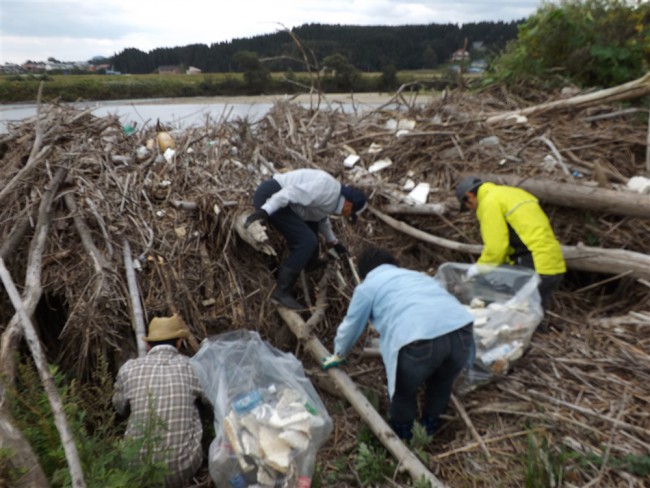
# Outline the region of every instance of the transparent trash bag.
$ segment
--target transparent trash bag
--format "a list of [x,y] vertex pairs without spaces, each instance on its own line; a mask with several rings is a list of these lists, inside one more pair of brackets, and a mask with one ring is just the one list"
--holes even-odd
[[464,394],[508,372],[513,362],[520,358],[530,343],[532,335],[544,317],[538,287],[540,277],[533,269],[511,266],[479,266],[478,274],[468,279],[467,272],[471,265],[460,263],[444,263],[434,277],[466,307],[474,317],[474,339],[475,347],[469,363],[456,382],[454,388],[457,394]]
[[293,355],[274,348],[263,341],[255,331],[240,330],[211,337],[203,341],[200,349],[191,361],[207,398],[211,401],[214,411],[215,438],[209,448],[209,472],[217,487],[310,487],[317,451],[332,432],[332,421],[314,387],[305,375],[302,365]]

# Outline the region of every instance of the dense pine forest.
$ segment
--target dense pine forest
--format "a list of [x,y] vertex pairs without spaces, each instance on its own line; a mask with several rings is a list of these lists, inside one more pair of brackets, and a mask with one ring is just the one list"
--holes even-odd
[[446,24],[391,26],[352,26],[313,24],[306,24],[290,31],[279,28],[275,33],[207,45],[203,44],[157,48],[147,53],[135,48],[128,48],[112,57],[113,68],[123,73],[140,74],[152,73],[161,66],[169,65],[192,66],[209,73],[222,73],[242,70],[237,58],[238,53],[254,53],[269,71],[303,71],[305,60],[317,68],[326,57],[340,55],[358,70],[368,72],[380,72],[391,66],[398,70],[415,70],[436,68],[439,64],[448,62],[455,51],[465,48],[468,52],[479,51],[482,58],[503,49],[508,41],[516,39],[518,26],[522,21],[469,23],[464,25]]

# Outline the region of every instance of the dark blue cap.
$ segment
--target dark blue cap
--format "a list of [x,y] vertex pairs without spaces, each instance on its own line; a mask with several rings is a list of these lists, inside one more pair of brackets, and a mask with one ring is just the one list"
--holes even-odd
[[351,186],[346,185],[342,185],[341,190],[341,194],[344,198],[352,203],[353,212],[350,218],[352,223],[356,223],[358,216],[367,206],[367,201],[366,197],[363,192],[359,189]]

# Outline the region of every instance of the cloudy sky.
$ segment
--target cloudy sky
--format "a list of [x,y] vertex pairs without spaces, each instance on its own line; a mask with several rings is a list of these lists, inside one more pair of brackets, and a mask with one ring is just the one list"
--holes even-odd
[[159,47],[171,47],[199,43],[208,44],[275,32],[280,29],[296,27],[306,23],[353,25],[392,25],[446,23],[462,24],[467,22],[516,20],[532,15],[541,4],[541,0],[466,0],[462,2],[444,0],[175,0],[0,0],[0,63],[22,63],[28,60],[43,61],[50,57],[63,61],[83,61],[99,55],[108,57],[129,47],[134,47],[146,52]]

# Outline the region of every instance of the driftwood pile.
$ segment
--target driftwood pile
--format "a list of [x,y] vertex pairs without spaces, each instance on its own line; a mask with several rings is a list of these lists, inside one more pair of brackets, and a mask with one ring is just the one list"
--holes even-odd
[[[540,197],[567,255],[569,273],[550,306],[548,331],[534,335],[532,346],[508,376],[456,400],[443,429],[427,448],[426,467],[448,486],[522,486],[529,455],[536,454],[542,467],[564,466],[564,486],[644,486],[634,461],[650,463],[650,196],[626,190],[629,178],[650,174],[647,111],[626,108],[615,100],[637,98],[650,92],[649,76],[615,92],[557,96],[552,101],[521,111],[526,102],[499,89],[474,95],[458,91],[427,101],[399,92],[384,106],[371,110],[347,110],[316,94],[307,106],[279,99],[261,120],[206,120],[202,125],[182,130],[148,124],[130,134],[121,121],[58,104],[40,105],[37,117],[10,126],[0,142],[0,256],[22,295],[23,306],[35,325],[49,361],[87,381],[101,356],[115,369],[139,351],[135,331],[155,316],[179,312],[193,335],[189,355],[204,337],[240,327],[254,329],[275,346],[296,352],[329,404],[339,405],[332,381],[289,331],[270,299],[274,272],[286,251],[280,237],[271,230],[269,243],[278,256],[256,251],[235,231],[243,213],[250,211],[252,191],[274,171],[306,167],[322,168],[344,181],[367,189],[372,208],[356,226],[335,220],[335,230],[354,255],[370,244],[392,249],[404,266],[433,273],[445,261],[469,262],[480,252],[480,238],[473,215],[458,212],[452,189],[463,174],[475,174],[528,189]],[[326,294],[321,274],[305,276],[299,297],[310,304],[325,303],[309,332],[329,348],[356,281],[346,261],[330,264],[331,283]],[[335,471],[342,456],[352,460],[361,427],[355,410],[334,408],[335,434],[319,456],[324,476]],[[0,365],[7,381],[12,381],[23,329],[7,294],[0,295]],[[360,344],[345,370],[360,389],[375,392],[383,414],[386,408],[383,368],[379,359],[363,357]],[[409,182],[430,184],[428,203],[419,205],[407,196]],[[163,129],[174,138],[174,149],[163,151],[156,140]],[[360,485],[351,460],[348,486]],[[560,450],[579,454],[554,460]],[[396,475],[393,486],[404,482],[404,475]],[[368,172],[379,161],[386,168]],[[358,159],[351,169],[343,162]]]

